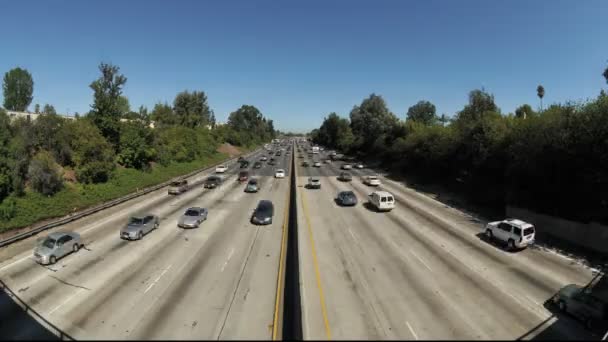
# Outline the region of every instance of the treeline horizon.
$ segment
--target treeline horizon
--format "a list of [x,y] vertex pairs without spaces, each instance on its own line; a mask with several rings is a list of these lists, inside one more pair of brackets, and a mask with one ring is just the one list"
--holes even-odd
[[[494,101],[494,96],[484,90],[475,89],[470,92],[468,104],[451,118],[437,115],[435,107],[430,101],[420,101],[408,109],[404,119],[399,118],[389,110],[382,96],[372,94],[351,110],[347,119],[334,112],[326,116],[321,126],[310,133],[312,140],[318,144],[363,158],[378,160],[392,171],[417,182],[439,184],[464,195],[470,202],[503,212],[506,205],[518,206],[546,214],[584,222],[595,221],[608,224],[608,96],[603,89],[596,98],[585,101],[551,105],[544,110],[541,104],[546,90],[540,84],[536,91],[541,103],[540,110],[536,111],[528,104],[522,104],[513,113],[503,114]],[[608,84],[608,67],[602,74]]]

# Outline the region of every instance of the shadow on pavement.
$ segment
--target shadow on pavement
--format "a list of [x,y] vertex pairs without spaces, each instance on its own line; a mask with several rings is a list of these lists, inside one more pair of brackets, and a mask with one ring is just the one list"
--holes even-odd
[[0,281],[0,339],[5,340],[73,340],[75,339],[58,328],[41,316],[34,310],[17,296],[1,279]]

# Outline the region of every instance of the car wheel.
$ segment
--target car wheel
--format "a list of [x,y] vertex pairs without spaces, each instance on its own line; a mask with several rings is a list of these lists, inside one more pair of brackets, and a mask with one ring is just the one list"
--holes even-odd
[[78,251],[79,250],[79,246],[78,244],[74,244],[73,247],[73,251],[74,253]]
[[159,224],[157,221],[154,226],[154,229],[158,229],[159,225]]
[[493,238],[493,234],[491,230],[489,229],[487,229],[486,232],[486,234],[485,234],[488,240],[492,240]]
[[566,312],[567,311],[567,307],[565,302],[562,300],[561,299],[558,303],[559,310],[563,312]]
[[512,251],[516,249],[515,248],[514,240],[510,239],[509,239],[507,243],[507,246],[508,250]]
[[56,262],[56,258],[55,256],[51,256],[49,260],[50,265],[51,264],[55,264]]
[[143,233],[141,230],[138,234],[138,240],[141,240],[143,237]]

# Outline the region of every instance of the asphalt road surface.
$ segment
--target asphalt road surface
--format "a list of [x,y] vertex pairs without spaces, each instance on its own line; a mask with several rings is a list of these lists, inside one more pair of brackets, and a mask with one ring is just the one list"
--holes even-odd
[[[261,190],[253,194],[244,193],[245,184],[235,180],[240,167],[230,163],[223,186],[209,191],[200,184],[180,196],[169,196],[165,188],[49,231],[73,230],[81,234],[87,247],[48,266],[38,265],[31,256],[37,238],[27,239],[0,249],[0,279],[6,288],[0,292],[0,339],[45,339],[60,331],[76,339],[270,339],[273,335],[280,260],[287,210],[290,172],[296,173],[296,194],[302,327],[304,339],[598,339],[598,335],[585,330],[579,322],[559,314],[546,302],[563,286],[571,283],[586,284],[593,276],[592,271],[565,258],[533,247],[512,253],[480,237],[484,223],[380,175],[382,184],[378,189],[363,185],[360,176],[378,172],[370,169],[352,170],[353,182],[337,181],[342,162],[325,163],[319,168],[312,167],[312,160],[325,160],[326,154],[293,153],[297,167],[290,171],[291,153],[276,157],[278,165],[254,169],[250,168],[266,151],[254,151],[248,170],[260,180]],[[132,214],[149,212],[162,218],[160,227],[139,241],[121,241],[118,232]],[[177,218],[191,205],[209,208],[209,218],[196,229],[177,228]],[[396,197],[396,208],[387,213],[377,213],[366,204],[368,194],[375,189],[389,191]],[[260,199],[270,199],[276,206],[272,225],[255,227],[249,221],[253,210]],[[334,200],[340,190],[353,190],[360,201],[355,207],[339,207]],[[310,175],[321,177],[321,190],[304,188]],[[288,177],[279,180],[273,177],[275,168],[285,168]],[[212,171],[192,177],[191,184],[206,178]],[[311,163],[310,167],[300,166],[305,159]]]
[[[512,253],[479,237],[485,222],[479,222],[460,212],[381,176],[382,185],[375,189],[362,184],[361,175],[378,174],[370,169],[349,170],[354,179],[350,182],[337,181],[343,162],[322,163],[320,168],[312,167],[314,161],[323,161],[328,157],[323,153],[314,155],[303,152],[296,154],[297,193],[303,328],[304,339],[519,339],[598,339],[573,319],[554,314],[544,304],[563,286],[570,283],[586,284],[592,277],[591,271],[564,258],[534,248]],[[396,208],[387,213],[377,213],[366,204],[368,194],[375,190],[387,190],[396,197]],[[338,191],[352,190],[360,202],[354,207],[340,207],[335,201]],[[318,176],[321,180],[321,189],[304,188],[309,176]],[[310,167],[300,166],[304,160],[309,161]]]
[[[277,275],[289,179],[273,179],[274,169],[282,167],[288,170],[289,156],[281,156],[274,167],[264,163],[264,168],[249,171],[260,180],[261,190],[257,193],[244,193],[245,184],[236,181],[236,175],[241,170],[235,162],[230,165],[223,185],[215,190],[204,189],[202,184],[178,196],[169,196],[165,188],[54,230],[74,230],[83,236],[86,247],[51,266],[40,266],[31,258],[36,239],[29,239],[10,246],[0,252],[0,279],[43,320],[19,313],[20,307],[14,305],[15,300],[5,294],[0,299],[0,338],[5,339],[34,339],[47,337],[51,325],[77,339],[271,339],[277,287]],[[119,230],[132,213],[150,212],[161,217],[160,227],[139,241],[127,241],[119,239]],[[196,229],[181,229],[176,226],[178,217],[191,205],[209,208],[208,220]],[[254,226],[249,220],[257,202],[262,199],[270,199],[275,205],[273,224],[265,226]],[[257,160],[262,151],[257,151],[249,160]],[[190,180],[204,179],[211,171]]]

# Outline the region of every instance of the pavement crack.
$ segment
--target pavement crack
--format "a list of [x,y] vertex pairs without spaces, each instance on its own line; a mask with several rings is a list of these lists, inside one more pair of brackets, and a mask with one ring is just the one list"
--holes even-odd
[[58,281],[66,285],[77,288],[84,289],[89,291],[92,289],[82,286],[73,284],[65,281],[59,278],[54,276],[49,276],[52,278],[53,278]]

